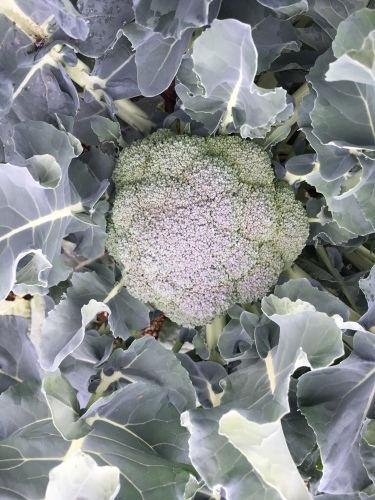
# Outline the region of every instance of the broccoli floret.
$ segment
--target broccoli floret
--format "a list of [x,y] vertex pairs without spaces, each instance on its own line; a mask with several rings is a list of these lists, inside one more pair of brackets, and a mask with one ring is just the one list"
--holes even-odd
[[203,325],[224,312],[236,302],[249,303],[264,296],[275,283],[282,269],[292,263],[304,247],[308,234],[308,222],[303,208],[287,184],[275,179],[269,156],[259,145],[235,136],[201,137],[175,134],[169,130],[163,129],[142,140],[136,141],[121,153],[114,174],[116,193],[111,222],[108,227],[108,250],[123,264],[125,280],[130,293],[141,300],[151,303],[176,322],[185,326]]

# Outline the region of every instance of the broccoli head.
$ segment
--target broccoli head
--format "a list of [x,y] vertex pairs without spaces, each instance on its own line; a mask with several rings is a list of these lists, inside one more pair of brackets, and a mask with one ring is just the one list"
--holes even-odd
[[236,302],[249,303],[264,296],[275,283],[282,269],[292,263],[304,247],[308,234],[308,221],[301,204],[295,200],[293,192],[287,184],[275,179],[269,156],[260,146],[237,136],[206,137],[179,135],[162,128],[145,139],[135,142],[121,153],[114,174],[116,193],[112,216],[108,226],[108,250],[125,267],[123,272],[129,292],[141,300],[151,303],[174,321],[185,326],[196,326],[208,323],[217,315],[222,314]]

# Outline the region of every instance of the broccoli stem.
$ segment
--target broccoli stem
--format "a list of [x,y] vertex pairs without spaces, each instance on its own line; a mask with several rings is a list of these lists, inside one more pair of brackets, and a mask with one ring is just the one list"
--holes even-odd
[[261,314],[261,312],[257,306],[257,304],[255,303],[247,304],[243,303],[245,304],[241,304],[241,306],[244,310],[253,314],[259,317]]
[[350,305],[353,310],[357,312],[357,308],[355,303],[352,298],[341,275],[338,271],[332,264],[329,258],[323,245],[318,245],[316,248],[316,252],[323,262],[329,271],[335,278],[340,284],[342,290]]
[[368,250],[363,246],[353,250],[355,251],[347,252],[343,251],[344,257],[351,263],[360,270],[369,270],[373,267],[374,263],[374,255]]
[[206,340],[207,346],[209,350],[209,360],[217,362],[221,364],[225,364],[223,359],[218,352],[216,348],[218,343],[219,338],[226,325],[226,320],[225,316],[216,316],[212,322],[206,325]]
[[307,95],[309,94],[310,90],[307,83],[305,83],[299,87],[293,94],[292,97],[294,98],[295,104],[294,111],[291,117],[283,123],[283,125],[287,125],[291,127],[297,122],[298,116],[298,110],[303,98]]
[[375,264],[375,256],[374,252],[373,252],[362,245],[361,245],[355,250],[359,253],[368,259],[372,261],[371,262]]
[[[99,87],[105,87],[106,80],[90,75],[90,67],[78,58],[76,66],[69,66],[65,61],[62,53],[63,45],[57,45],[51,49],[50,53],[54,60],[62,65],[71,80],[91,94],[97,101],[101,101],[103,97],[103,89]],[[149,134],[151,129],[155,125],[150,119],[147,113],[134,103],[128,99],[113,100],[117,110],[117,114],[120,118],[133,127],[146,134]]]
[[28,15],[24,13],[18,5],[16,0],[8,0],[5,2],[1,2],[0,7],[0,14],[2,14],[15,24],[29,36],[34,43],[38,40],[51,36],[50,29],[54,19],[52,15],[48,18],[40,25],[35,24]]
[[172,350],[174,353],[178,353],[184,345],[178,337],[174,344],[172,348]]

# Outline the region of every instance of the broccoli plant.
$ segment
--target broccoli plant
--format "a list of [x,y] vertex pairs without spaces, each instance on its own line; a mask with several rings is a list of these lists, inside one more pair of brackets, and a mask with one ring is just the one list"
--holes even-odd
[[269,155],[257,144],[236,136],[203,137],[177,134],[169,130],[161,129],[145,139],[135,142],[121,153],[113,176],[117,189],[107,240],[108,249],[124,266],[124,280],[130,293],[142,301],[151,303],[178,324],[192,327],[209,323],[218,315],[222,315],[236,302],[251,303],[263,297],[276,282],[283,268],[295,260],[305,245],[308,234],[308,221],[301,203],[297,201],[289,184],[275,179]]
[[375,0],[7,0],[0,3],[0,499],[60,500],[362,500],[375,498],[375,53]]

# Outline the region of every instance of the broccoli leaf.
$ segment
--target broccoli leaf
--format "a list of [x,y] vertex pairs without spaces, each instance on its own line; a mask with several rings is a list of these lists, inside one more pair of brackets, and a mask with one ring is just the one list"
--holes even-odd
[[224,19],[231,18],[249,24],[252,29],[252,36],[258,55],[257,73],[267,70],[271,64],[281,53],[284,49],[298,51],[300,46],[296,31],[289,20],[285,20],[277,19],[272,11],[262,5],[256,0],[251,0],[245,3],[240,0],[224,0],[221,5],[218,19]]
[[231,411],[222,416],[219,422],[219,434],[224,435],[233,446],[240,451],[272,490],[277,491],[281,498],[304,500],[309,500],[311,497],[290,455],[283,433],[280,421],[262,424],[249,421],[235,410]]
[[183,32],[191,28],[196,28],[209,23],[209,7],[213,0],[172,0],[167,3],[156,0],[134,0],[135,21],[141,27],[150,29],[155,33],[160,33],[164,39],[171,38],[179,39]]
[[337,60],[330,64],[329,70],[326,74],[326,81],[335,81],[346,80],[369,85],[375,85],[375,75],[373,67],[374,59],[375,27],[375,12],[369,9],[361,9],[353,14],[341,23],[338,29],[336,37],[332,45],[333,52]]
[[86,407],[91,395],[89,391],[89,381],[97,372],[96,366],[106,361],[113,350],[113,336],[105,335],[100,336],[98,332],[94,330],[89,330],[86,334],[81,344],[69,355],[62,361],[59,368],[61,372],[71,385],[77,392],[77,397],[80,402],[82,407]]
[[[91,57],[98,58],[104,54],[109,52],[108,56],[111,57],[112,48],[118,32],[125,24],[130,22],[134,18],[134,14],[131,0],[107,0],[104,2],[96,0],[78,0],[77,4],[77,8],[86,22],[89,32],[85,40],[75,39],[68,42],[73,43],[80,53]],[[61,39],[61,35],[56,33],[53,37]]]
[[0,409],[2,417],[0,425],[0,459],[2,466],[0,472],[0,497],[9,498],[9,491],[13,492],[15,498],[27,498],[31,500],[44,498],[45,493],[48,482],[48,473],[50,469],[60,463],[69,450],[70,443],[64,439],[54,426],[48,405],[41,391],[39,382],[23,382],[9,389],[0,396]]
[[260,4],[272,9],[279,14],[283,14],[291,17],[297,14],[300,14],[307,10],[308,5],[307,0],[258,0]]
[[24,15],[28,16],[31,20],[40,25],[52,18],[68,36],[82,40],[86,39],[89,33],[89,29],[85,21],[69,0],[46,0],[42,6],[38,0],[12,0],[7,4],[7,8],[10,9],[15,7],[21,9]]
[[334,494],[354,493],[369,485],[370,481],[360,456],[360,432],[365,418],[373,416],[375,381],[375,342],[374,335],[367,332],[358,331],[354,337],[354,349],[350,356],[338,365],[307,373],[299,379],[297,392],[299,408],[305,415],[310,426],[314,429],[321,452],[323,467],[323,475],[320,486],[321,491]]
[[314,19],[319,26],[321,26],[332,39],[335,37],[336,31],[341,22],[351,15],[355,11],[360,9],[368,4],[367,0],[308,0],[309,9],[307,15]]
[[[130,42],[125,36],[118,36],[111,49],[107,51],[100,57],[95,60],[95,64],[90,76],[90,80],[98,83],[113,100],[134,97],[142,93],[138,85],[138,79],[135,55]],[[101,118],[109,120],[109,118],[98,116],[100,117],[94,117],[91,123],[96,119]],[[116,121],[112,127],[119,126]],[[132,26],[133,25],[129,25],[129,34]],[[122,25],[121,28],[125,29]]]
[[[229,442],[227,438],[219,433],[219,423],[224,414],[235,409],[261,432],[266,424],[274,423],[269,439],[276,428],[281,432],[281,418],[289,413],[289,405],[288,396],[290,376],[299,366],[310,366],[315,374],[343,353],[340,328],[336,325],[336,320],[325,312],[320,312],[313,305],[298,298],[306,295],[309,288],[312,292],[313,300],[320,308],[332,314],[342,310],[338,300],[325,303],[326,293],[315,289],[305,280],[296,280],[291,283],[287,283],[275,289],[276,295],[270,295],[262,300],[262,309],[270,321],[263,317],[255,326],[251,323],[252,315],[240,316],[244,328],[250,340],[252,335],[256,340],[251,348],[252,357],[248,356],[243,364],[221,381],[224,393],[215,407],[206,409],[199,408],[189,412],[185,422],[191,433],[190,443],[192,463],[210,487],[220,484],[224,487],[229,500],[244,497],[250,498],[268,495],[272,499],[281,497],[257,468],[256,462],[250,464],[241,452]],[[306,456],[306,448],[313,445],[313,437],[310,432],[304,450],[298,450],[298,462]],[[296,422],[293,432],[285,433],[294,443],[298,426]],[[290,453],[284,449],[284,453],[290,463],[294,463]],[[275,335],[274,324],[279,325],[279,334]],[[293,300],[283,296],[288,294],[288,287]],[[232,467],[233,462],[237,464],[236,469]],[[256,357],[255,345],[259,353]],[[306,421],[301,428],[306,429]],[[307,436],[310,431],[303,431]]]
[[360,451],[362,460],[368,474],[373,483],[375,483],[375,419],[366,419],[363,426],[361,434],[362,436],[362,440],[360,444]]
[[27,122],[15,125],[14,140],[16,153],[22,166],[8,165],[0,170],[0,221],[1,226],[0,245],[0,254],[3,264],[3,275],[0,287],[0,297],[4,298],[12,288],[17,293],[21,294],[38,292],[45,295],[49,287],[65,279],[70,271],[61,258],[61,246],[63,237],[67,235],[69,225],[74,220],[76,229],[84,229],[92,223],[88,217],[84,222],[77,219],[77,215],[85,211],[78,196],[71,188],[68,176],[68,168],[70,161],[76,154],[70,138],[65,132],[57,130],[51,125],[41,122]]
[[7,315],[5,316],[0,316],[0,391],[1,393],[13,385],[25,381],[40,380],[38,361],[35,349],[28,335],[28,331],[29,325],[27,320],[19,316]]
[[120,470],[116,467],[106,465],[99,467],[93,458],[79,450],[74,453],[65,461],[50,471],[45,500],[53,500],[63,495],[71,500],[86,499],[110,500],[115,498],[120,489],[119,474]]
[[[149,325],[148,308],[138,300],[130,296],[121,283],[115,284],[115,278],[111,272],[102,266],[100,275],[96,272],[77,273],[72,276],[72,287],[68,289],[67,297],[63,300],[51,311],[44,324],[42,332],[41,364],[45,370],[54,371],[63,359],[75,350],[83,340],[86,326],[101,312],[107,312],[109,316],[109,324],[114,336],[124,338],[130,337],[130,330],[140,330]],[[56,321],[60,324],[59,336],[56,335]]]
[[[257,52],[252,37],[250,26],[233,19],[213,20],[211,27],[196,40],[191,50],[183,59],[177,77],[176,91],[182,102],[182,108],[195,120],[202,123],[210,134],[218,130],[224,133],[240,132],[242,137],[264,137],[271,127],[287,119],[292,114],[292,104],[287,104],[285,91],[279,87],[270,91],[261,88],[253,83],[257,70]],[[208,59],[211,61],[209,66],[205,63]]]
[[97,375],[90,378],[91,385],[95,387],[94,393],[98,395],[107,394],[115,389],[127,386],[131,383],[144,381],[150,383],[156,383],[159,387],[163,387],[168,394],[169,400],[181,412],[195,407],[195,393],[187,371],[182,368],[180,363],[172,352],[166,349],[150,337],[147,336],[141,339],[135,340],[127,350],[116,349],[106,362],[102,364]]
[[137,81],[141,94],[145,96],[153,96],[158,94],[168,88],[176,73],[192,33],[192,29],[186,30],[180,37],[176,38],[170,37],[164,38],[162,34],[135,24],[130,24],[123,29],[124,34],[129,38],[135,51],[135,63],[137,67]]
[[92,427],[91,433],[85,437],[82,446],[82,451],[94,457],[99,465],[109,465],[118,467],[120,471],[121,491],[120,498],[131,498],[135,500],[142,500],[148,497],[183,498],[184,488],[194,470],[189,464],[188,447],[188,433],[180,423],[180,414],[170,401],[165,389],[155,384],[140,381],[121,389],[94,404],[83,416]]
[[375,90],[374,86],[344,80],[336,81],[326,81],[320,76],[327,73],[329,65],[334,59],[332,51],[330,50],[318,58],[314,67],[310,72],[308,78],[317,94],[311,116],[313,131],[317,138],[324,144],[348,148],[354,148],[360,150],[375,149],[375,137],[373,121],[374,111],[374,97]]
[[56,428],[66,440],[78,439],[86,435],[90,432],[90,427],[85,424],[84,420],[80,420],[80,407],[74,390],[67,380],[59,373],[55,373],[44,378],[42,382],[42,392],[45,397],[52,415],[53,422]]

